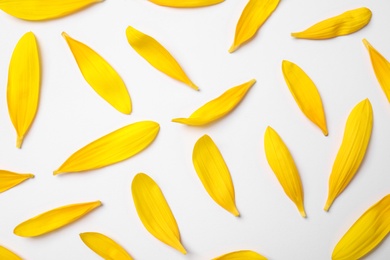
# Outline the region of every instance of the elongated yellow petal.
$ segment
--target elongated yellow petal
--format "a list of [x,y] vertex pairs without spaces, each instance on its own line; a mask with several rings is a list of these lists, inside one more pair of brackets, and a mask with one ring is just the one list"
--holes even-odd
[[222,95],[217,98],[210,101],[201,107],[191,114],[189,118],[176,118],[171,121],[173,122],[180,123],[193,126],[199,126],[203,125],[208,124],[221,118],[226,115],[234,109],[240,102],[243,99],[247,92],[253,85],[257,81],[254,79],[240,85],[232,88],[223,93]]
[[20,149],[24,138],[30,127],[35,117],[38,108],[40,88],[40,65],[38,48],[35,36],[32,32],[28,32],[20,39],[15,48],[11,58],[8,75],[7,96],[8,111],[12,122],[17,134],[17,139],[16,146]]
[[247,42],[252,39],[260,28],[274,11],[279,4],[280,0],[249,0],[242,13],[236,27],[235,37],[234,42],[229,50],[230,54],[236,50],[243,44]]
[[8,249],[2,246],[0,246],[0,259],[9,260],[21,260],[23,259]]
[[81,232],[80,237],[85,244],[92,250],[100,256],[106,260],[132,260],[133,258],[118,244],[110,238],[102,234],[94,232],[87,232],[82,234]]
[[103,0],[49,0],[0,0],[0,9],[12,16],[22,19],[27,20],[31,20],[35,21],[52,19],[62,17],[78,11],[86,7],[95,3],[102,2]]
[[69,172],[80,172],[100,168],[122,161],[131,157],[142,151],[152,143],[156,137],[160,128],[158,123],[151,121],[141,121],[123,127],[100,138],[92,142],[71,155],[54,173],[54,175]]
[[360,259],[374,249],[388,234],[390,230],[390,195],[387,195],[374,205],[369,208],[350,228],[337,244],[332,254],[332,260],[341,260]]
[[0,193],[12,188],[17,185],[28,179],[32,178],[35,176],[32,174],[21,174],[3,170],[0,170]]
[[356,105],[351,112],[346,123],[343,140],[335,160],[329,180],[329,185],[328,198],[324,210],[328,210],[333,202],[348,185],[355,175],[364,157],[370,139],[373,123],[373,113],[370,101],[367,98]]
[[96,52],[86,45],[72,38],[63,31],[62,35],[67,42],[71,50],[81,72],[84,78],[93,89],[105,100],[117,110],[125,114],[130,114],[132,109],[130,96],[123,81],[117,72]]
[[181,1],[173,0],[148,0],[151,2],[158,5],[171,7],[182,8],[186,8],[201,7],[213,5],[221,3],[225,1],[226,0],[185,0]]
[[14,230],[14,234],[23,237],[33,237],[42,235],[60,228],[73,222],[77,220],[101,205],[101,201],[94,201],[96,202],[91,202],[74,204],[63,206],[46,212],[36,216],[18,225]]
[[301,32],[293,33],[290,35],[296,38],[311,39],[317,40],[333,38],[336,37],[351,34],[361,29],[367,25],[370,21],[372,15],[371,10],[365,7],[347,11],[341,14],[331,18],[327,19],[316,24]]
[[390,62],[383,57],[366,39],[363,39],[363,42],[367,49],[369,53],[372,65],[377,79],[389,102],[390,102]]
[[176,249],[186,255],[186,251],[180,241],[180,235],[177,223],[163,194],[159,187],[152,178],[143,173],[138,173],[133,180],[131,190],[136,210],[141,221],[147,230],[155,237],[164,243]]
[[153,38],[141,32],[130,26],[127,27],[126,33],[127,39],[132,48],[149,63],[158,70],[175,79],[187,85],[196,90],[199,90],[197,86],[190,80],[174,57],[157,41]]
[[204,187],[210,196],[215,202],[235,216],[240,216],[235,204],[235,192],[229,170],[218,148],[213,141],[208,135],[203,135],[196,143],[193,150],[193,155],[192,157],[195,170]]
[[306,218],[303,202],[303,191],[301,182],[299,174],[293,159],[287,147],[282,140],[275,130],[268,126],[265,133],[264,140],[264,145],[266,157],[269,164],[276,176],[287,196],[294,202],[302,216]]
[[320,128],[326,137],[328,133],[326,122],[325,115],[320,95],[314,83],[302,69],[297,65],[289,61],[284,60],[282,63],[282,69],[285,80],[288,86],[290,91],[299,107],[309,120],[310,120]]
[[242,259],[249,260],[267,260],[267,258],[253,251],[247,250],[240,250],[242,251],[237,251],[229,253],[226,254],[215,258],[212,259],[214,260],[244,260]]

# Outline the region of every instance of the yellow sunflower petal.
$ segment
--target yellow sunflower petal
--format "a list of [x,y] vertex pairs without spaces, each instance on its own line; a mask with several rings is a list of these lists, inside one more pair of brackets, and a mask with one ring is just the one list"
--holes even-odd
[[229,170],[218,148],[213,141],[208,135],[203,135],[196,143],[193,150],[193,155],[192,157],[194,166],[198,176],[207,192],[214,201],[223,208],[231,213],[235,216],[240,216],[235,204],[235,192]]
[[182,8],[186,8],[201,7],[213,5],[221,3],[225,1],[226,0],[185,0],[181,1],[173,0],[148,0],[151,2],[158,5],[171,7]]
[[55,175],[67,172],[80,172],[104,167],[127,159],[137,154],[149,146],[155,139],[159,131],[159,124],[152,121],[141,121],[123,127],[100,138],[92,142],[71,155],[54,173]]
[[247,250],[240,250],[242,251],[237,251],[229,253],[226,254],[215,258],[212,259],[214,260],[244,260],[242,259],[249,260],[267,260],[267,258],[253,251]]
[[328,133],[326,122],[325,115],[320,95],[314,83],[302,69],[297,65],[289,61],[284,60],[282,63],[282,68],[284,77],[290,91],[299,107],[309,120],[310,120],[320,128],[326,137]]
[[14,234],[23,237],[33,237],[42,235],[60,228],[73,222],[77,220],[101,205],[101,201],[94,201],[96,202],[91,202],[74,204],[63,206],[46,212],[32,218],[18,225],[14,230]]
[[341,260],[360,259],[371,251],[380,244],[383,239],[387,236],[390,230],[390,195],[387,195],[374,205],[369,208],[350,228],[337,244],[332,254],[332,260]]
[[23,259],[8,249],[2,246],[0,246],[0,259],[9,260],[21,260]]
[[301,32],[293,33],[290,35],[296,38],[309,39],[319,40],[332,38],[345,35],[351,34],[361,29],[367,25],[370,21],[372,14],[369,8],[362,7],[357,9],[351,10],[343,13],[337,16],[327,19],[316,24]]
[[127,39],[132,48],[142,57],[149,63],[158,70],[175,79],[187,85],[196,90],[199,88],[190,80],[181,67],[171,54],[157,41],[153,38],[141,32],[130,26],[127,27],[126,33]]
[[34,178],[34,175],[32,174],[20,174],[8,171],[2,170],[0,170],[0,193],[12,188],[17,185],[23,182],[28,179],[33,178]]
[[118,244],[110,238],[102,234],[95,232],[86,232],[80,234],[80,237],[85,244],[92,250],[100,256],[106,260],[132,260],[133,258]]
[[264,144],[266,157],[269,164],[285,192],[288,197],[294,202],[302,216],[306,218],[303,202],[303,191],[299,173],[297,169],[294,161],[287,147],[282,140],[275,130],[268,126],[265,133],[264,140]]
[[38,108],[40,88],[40,65],[38,48],[35,36],[32,32],[28,32],[20,39],[15,48],[11,58],[8,75],[7,96],[8,111],[12,122],[17,134],[17,139],[16,146],[20,149],[24,138],[30,127],[35,117]]
[[228,114],[230,112],[237,106],[244,97],[249,89],[250,89],[257,80],[253,79],[241,85],[232,88],[223,93],[222,95],[217,98],[210,101],[198,109],[188,118],[176,118],[171,121],[174,122],[195,126],[199,126],[207,124],[217,120]]
[[347,186],[356,174],[365,154],[370,139],[373,123],[373,113],[371,104],[369,100],[365,99],[356,105],[351,112],[346,123],[343,140],[335,160],[329,180],[329,187],[328,198],[324,210],[328,210],[334,201]]
[[234,42],[229,51],[231,53],[238,49],[241,45],[247,42],[252,39],[260,28],[274,11],[279,4],[280,0],[249,0],[242,13],[236,27],[235,37]]
[[155,237],[164,243],[174,248],[184,254],[186,254],[186,251],[180,241],[180,235],[177,223],[163,194],[159,187],[152,178],[143,173],[138,173],[133,180],[131,190],[136,210],[141,221],[147,230]]
[[72,38],[63,31],[62,35],[67,42],[72,53],[84,78],[87,82],[96,92],[98,94],[111,105],[120,112],[126,114],[130,114],[132,109],[130,96],[123,81],[117,72],[96,52],[86,45]]

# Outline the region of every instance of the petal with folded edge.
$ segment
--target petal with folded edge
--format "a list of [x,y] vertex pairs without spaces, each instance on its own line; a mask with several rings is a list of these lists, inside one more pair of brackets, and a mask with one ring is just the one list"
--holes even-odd
[[148,0],[151,2],[158,5],[170,7],[183,8],[187,8],[202,7],[206,6],[215,5],[223,2],[226,0],[184,0],[180,1],[174,0]]

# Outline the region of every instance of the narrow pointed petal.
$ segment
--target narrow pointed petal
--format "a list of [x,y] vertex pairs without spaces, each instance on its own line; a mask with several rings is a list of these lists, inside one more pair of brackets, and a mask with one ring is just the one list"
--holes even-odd
[[208,135],[203,135],[196,143],[193,150],[193,154],[192,158],[195,170],[204,187],[212,199],[223,208],[235,216],[240,216],[235,204],[235,193],[233,184],[229,170],[218,148],[213,141]]
[[186,250],[181,243],[180,233],[176,221],[166,200],[161,190],[154,180],[144,173],[139,173],[134,177],[131,188],[133,199],[138,216],[145,227],[152,235],[164,243],[174,248],[184,254],[186,254]]
[[237,24],[236,29],[234,42],[229,51],[231,53],[238,49],[242,45],[252,39],[260,28],[274,11],[279,4],[280,0],[249,0],[242,13]]
[[12,188],[17,185],[31,178],[35,178],[33,174],[21,174],[3,170],[0,170],[0,193]]
[[327,126],[323,106],[320,95],[314,83],[302,69],[297,65],[289,61],[284,60],[282,63],[282,69],[285,80],[288,86],[290,91],[299,107],[306,117],[319,127],[322,131],[325,136],[329,135],[328,134]]
[[0,259],[9,260],[21,260],[23,259],[8,249],[2,246],[0,246]]
[[226,0],[185,0],[181,1],[173,0],[148,0],[151,2],[158,5],[170,7],[181,8],[188,8],[201,7],[215,5],[223,2]]
[[18,225],[14,230],[14,234],[23,237],[33,237],[40,236],[60,228],[69,224],[77,220],[101,205],[101,201],[94,201],[96,202],[91,202],[74,204],[63,206],[46,212],[32,218]]
[[364,27],[370,22],[372,14],[371,10],[367,8],[364,7],[348,11],[334,17],[327,19],[316,24],[301,32],[293,33],[290,35],[296,38],[308,39],[319,40],[332,38],[345,35],[351,34],[358,31]]
[[356,105],[351,112],[346,123],[343,140],[335,160],[329,180],[329,185],[328,198],[324,210],[328,210],[334,201],[348,185],[357,172],[363,159],[367,149],[371,135],[373,123],[373,113],[371,104],[369,100],[365,99]]
[[337,244],[332,254],[332,260],[341,260],[360,259],[377,247],[388,234],[390,230],[390,195],[387,195],[374,205],[369,208],[350,228]]
[[180,123],[193,126],[199,126],[208,124],[219,119],[223,117],[232,111],[241,101],[245,96],[248,91],[253,85],[257,81],[254,79],[240,85],[232,88],[223,93],[222,95],[210,101],[201,107],[191,114],[189,118],[176,118],[171,121],[173,122]]
[[142,57],[150,64],[158,70],[164,73],[170,77],[179,81],[187,85],[196,90],[199,90],[197,86],[190,80],[179,64],[171,54],[157,41],[153,38],[141,32],[130,26],[127,27],[126,33],[127,39],[131,47]]
[[119,75],[106,60],[88,46],[72,38],[64,32],[62,34],[70,48],[81,72],[84,78],[87,82],[95,91],[99,95],[112,106],[120,112],[126,114],[130,114],[132,110],[131,100],[125,84]]
[[0,0],[0,9],[12,16],[22,19],[27,20],[35,21],[52,19],[62,17],[71,14],[87,7],[93,4],[104,1],[102,0],[49,0]]
[[71,155],[54,173],[54,175],[69,172],[80,172],[100,168],[125,160],[137,154],[149,146],[155,139],[159,131],[159,124],[152,121],[141,121],[123,127],[100,138],[92,142]]
[[28,32],[20,39],[15,48],[11,58],[8,74],[7,97],[8,110],[10,118],[17,133],[17,140],[16,147],[21,148],[23,140],[29,129],[35,117],[38,108],[40,88],[40,65],[38,48],[35,36],[32,32]]
[[269,164],[276,176],[286,194],[294,203],[297,207],[302,217],[306,217],[303,201],[303,191],[300,177],[294,161],[287,147],[282,140],[275,130],[268,126],[265,133],[264,140],[264,144],[266,157]]
[[267,258],[253,251],[247,250],[240,250],[242,251],[237,251],[229,253],[226,254],[215,258],[212,259],[214,260],[243,260],[241,259],[250,260],[267,260]]
[[378,81],[388,100],[390,103],[390,62],[383,57],[366,39],[363,39],[363,42],[367,49],[369,53],[374,72]]
[[82,234],[81,232],[80,237],[85,244],[93,251],[104,259],[107,260],[132,260],[133,258],[118,244],[110,238],[102,234],[95,232],[87,232]]

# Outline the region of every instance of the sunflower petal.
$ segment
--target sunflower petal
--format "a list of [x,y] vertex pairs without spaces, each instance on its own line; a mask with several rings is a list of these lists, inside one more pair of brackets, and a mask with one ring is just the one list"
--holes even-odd
[[0,170],[0,193],[12,188],[17,185],[23,182],[28,179],[33,178],[34,178],[34,175],[32,174],[20,174],[8,171],[2,170]]
[[186,8],[201,7],[213,5],[221,3],[225,1],[226,0],[186,0],[182,1],[172,0],[148,0],[151,2],[158,5],[171,7],[182,8]]
[[23,259],[8,249],[2,246],[0,246],[0,259],[9,260],[21,260]]
[[248,260],[267,260],[267,258],[253,251],[247,250],[239,250],[241,251],[237,251],[229,253],[226,254],[215,258],[212,259],[214,260],[239,260],[243,259]]
[[133,180],[131,190],[136,210],[141,221],[147,230],[155,237],[164,243],[174,248],[184,254],[186,254],[186,251],[180,241],[180,235],[177,223],[163,194],[159,187],[152,178],[143,173],[138,173]]

